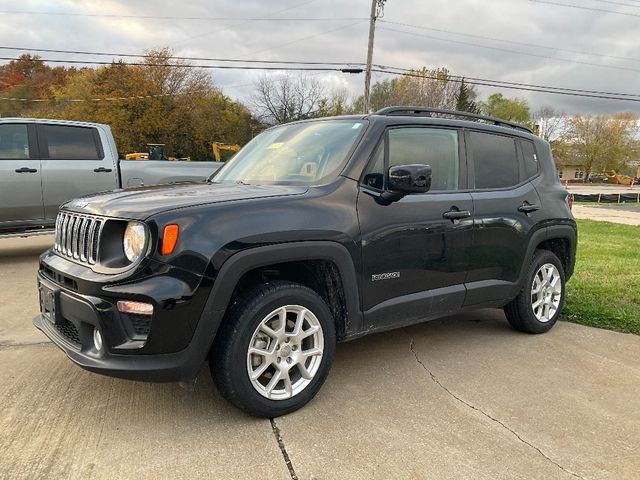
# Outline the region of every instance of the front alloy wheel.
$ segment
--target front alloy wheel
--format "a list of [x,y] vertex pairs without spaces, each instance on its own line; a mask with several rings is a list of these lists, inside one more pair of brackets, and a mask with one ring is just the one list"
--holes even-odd
[[324,337],[321,324],[313,312],[299,305],[286,305],[269,313],[259,324],[252,336],[247,353],[247,371],[253,387],[263,396],[272,400],[280,400],[290,398],[298,394],[309,385],[318,371],[322,362],[324,343]]
[[322,385],[328,374],[334,354],[336,339],[334,319],[325,301],[314,291],[303,285],[286,281],[273,281],[265,284],[257,285],[240,295],[224,319],[211,350],[209,365],[215,383],[221,395],[239,408],[254,416],[272,418],[297,410],[313,398]]

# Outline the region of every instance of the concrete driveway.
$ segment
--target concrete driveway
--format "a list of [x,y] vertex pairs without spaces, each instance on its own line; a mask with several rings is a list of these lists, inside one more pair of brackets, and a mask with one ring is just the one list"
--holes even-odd
[[51,240],[51,236],[29,239],[0,240],[0,479],[66,478],[179,478],[334,479],[338,478],[467,479],[634,479],[640,471],[640,338],[561,322],[547,335],[533,336],[512,332],[500,311],[487,310],[373,336],[339,346],[332,372],[317,398],[301,411],[272,421],[249,418],[222,401],[204,368],[193,393],[172,384],[144,384],[102,377],[76,368],[30,324],[37,307],[34,278],[38,254]]

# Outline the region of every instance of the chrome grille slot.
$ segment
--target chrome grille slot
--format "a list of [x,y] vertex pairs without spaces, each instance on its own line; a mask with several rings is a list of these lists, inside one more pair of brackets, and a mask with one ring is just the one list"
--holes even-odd
[[60,212],[56,220],[56,227],[54,249],[58,254],[78,261],[82,263],[93,265],[97,262],[100,238],[100,234],[105,222],[99,218],[87,215],[67,212]]

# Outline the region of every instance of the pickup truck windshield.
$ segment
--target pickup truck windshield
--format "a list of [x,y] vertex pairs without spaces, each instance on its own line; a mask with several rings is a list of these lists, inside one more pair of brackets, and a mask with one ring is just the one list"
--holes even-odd
[[250,142],[232,159],[227,162],[210,180],[214,183],[278,184],[297,185],[320,185],[336,177],[342,169],[352,148],[365,129],[365,122],[361,120],[324,120],[285,125],[272,128],[260,134]]

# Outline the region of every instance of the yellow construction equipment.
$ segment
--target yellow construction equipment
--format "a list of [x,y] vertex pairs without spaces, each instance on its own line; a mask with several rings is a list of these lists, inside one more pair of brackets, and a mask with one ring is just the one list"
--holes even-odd
[[125,159],[128,160],[148,160],[149,156],[147,152],[137,152],[133,153],[130,153],[125,155]]
[[618,174],[615,170],[611,170],[607,171],[604,171],[603,174],[608,177],[608,183],[611,184],[627,185],[631,185],[633,178],[627,175]]
[[126,160],[167,160],[166,151],[166,144],[147,144],[147,152],[137,152],[124,155]]
[[213,154],[215,161],[221,161],[221,155],[220,151],[223,150],[228,151],[237,152],[242,148],[236,144],[227,144],[219,142],[212,142],[212,148]]

